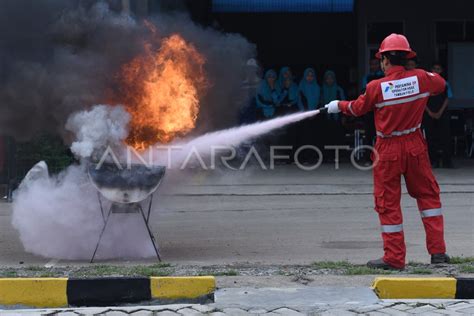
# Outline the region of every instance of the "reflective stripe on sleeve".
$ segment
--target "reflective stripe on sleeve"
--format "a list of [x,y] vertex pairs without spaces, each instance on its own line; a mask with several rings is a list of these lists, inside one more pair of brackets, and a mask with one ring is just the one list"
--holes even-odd
[[381,225],[381,229],[382,233],[391,233],[402,232],[403,230],[403,224],[400,224],[396,225]]
[[432,209],[424,210],[420,212],[422,218],[430,217],[441,216],[442,214],[442,209],[440,208],[436,209]]
[[375,105],[377,108],[381,108],[387,106],[406,103],[414,101],[422,98],[429,97],[430,95],[430,93],[426,92],[427,93],[422,93],[411,97],[400,99],[378,103]]
[[352,101],[350,102],[348,107],[351,113],[355,116],[357,116],[354,112],[352,108]]

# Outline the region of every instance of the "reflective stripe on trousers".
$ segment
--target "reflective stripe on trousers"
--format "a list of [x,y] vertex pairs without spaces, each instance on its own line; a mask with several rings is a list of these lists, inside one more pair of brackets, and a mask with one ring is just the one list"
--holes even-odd
[[436,208],[438,209],[430,209],[424,210],[420,212],[422,218],[433,217],[437,216],[441,216],[442,214],[442,209],[440,208]]
[[418,125],[412,128],[400,131],[395,131],[390,134],[383,134],[382,132],[378,131],[376,132],[377,136],[384,138],[390,138],[390,137],[406,135],[414,132],[418,130],[421,126],[421,124]]
[[403,224],[400,224],[396,225],[381,225],[381,229],[382,233],[391,233],[402,232],[403,230]]

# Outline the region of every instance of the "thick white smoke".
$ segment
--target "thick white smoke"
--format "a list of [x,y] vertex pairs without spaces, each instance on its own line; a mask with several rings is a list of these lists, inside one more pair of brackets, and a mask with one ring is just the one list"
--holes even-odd
[[[68,168],[62,175],[50,178],[45,171],[42,177],[37,177],[30,180],[25,179],[14,197],[13,210],[13,225],[19,231],[21,240],[26,251],[49,258],[74,259],[83,259],[89,252],[92,256],[92,250],[100,230],[101,219],[97,206],[97,202],[92,199],[95,195],[82,166],[74,166]],[[47,168],[45,163],[41,169]]]
[[122,106],[98,105],[89,110],[73,113],[66,122],[66,129],[74,133],[75,139],[71,146],[71,151],[77,156],[83,158],[89,158],[95,152],[105,150],[107,146],[115,146],[122,143],[128,134],[127,125],[130,120],[130,116]]
[[[26,251],[48,258],[86,260],[91,258],[103,225],[103,221],[97,196],[97,192],[92,186],[88,178],[84,165],[70,167],[58,176],[48,177],[47,170],[39,173],[44,176],[36,177],[27,177],[15,194],[13,206],[13,225],[19,231],[21,240]],[[143,220],[134,214],[113,214],[97,254],[97,259],[114,258],[143,258],[153,256],[154,252],[145,230]],[[34,168],[45,170],[47,165],[43,164]],[[107,210],[111,203],[105,202],[103,207]]]
[[[97,105],[90,109],[72,114],[67,122],[66,129],[76,134],[71,149],[81,160],[81,164],[68,167],[65,171],[58,175],[50,177],[45,163],[41,162],[32,168],[15,193],[13,205],[13,225],[19,231],[21,240],[26,251],[50,258],[65,259],[90,259],[98,239],[103,223],[97,191],[91,184],[87,174],[87,163],[94,154],[101,155],[108,146],[115,149],[123,147],[123,141],[127,135],[127,126],[130,116],[122,106]],[[143,220],[134,214],[112,214],[98,252],[97,259],[112,258],[144,258],[154,256],[154,250],[146,232]],[[105,213],[109,210],[111,203],[102,198]]]

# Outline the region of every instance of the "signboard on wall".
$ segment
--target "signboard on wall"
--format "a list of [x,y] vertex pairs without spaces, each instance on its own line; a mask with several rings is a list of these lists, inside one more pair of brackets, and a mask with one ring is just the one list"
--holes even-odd
[[329,13],[334,12],[352,12],[354,8],[354,0],[212,0],[212,8],[214,12],[322,12],[320,13],[327,12]]

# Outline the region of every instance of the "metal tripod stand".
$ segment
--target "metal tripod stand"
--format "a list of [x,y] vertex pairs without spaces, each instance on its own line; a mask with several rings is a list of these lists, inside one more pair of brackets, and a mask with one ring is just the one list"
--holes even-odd
[[101,241],[112,213],[117,213],[140,214],[143,220],[152,244],[154,248],[157,258],[161,263],[161,258],[159,253],[159,249],[155,242],[155,238],[149,226],[149,221],[150,217],[153,198],[153,193],[149,197],[148,210],[146,214],[145,213],[140,203],[141,202],[135,203],[125,204],[113,202],[112,203],[106,215],[104,211],[100,193],[98,193],[98,199],[100,207],[101,214],[103,221],[103,226],[101,232],[91,259],[90,262],[92,264],[96,255]]

